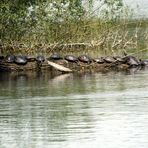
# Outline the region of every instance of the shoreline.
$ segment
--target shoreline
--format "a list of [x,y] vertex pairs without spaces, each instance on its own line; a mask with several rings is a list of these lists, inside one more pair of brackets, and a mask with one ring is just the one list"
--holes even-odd
[[[76,61],[69,61],[63,58],[57,60],[52,59],[52,60],[46,58],[42,61],[36,61],[38,60],[34,57],[30,58],[24,63],[19,63],[21,64],[11,61],[13,62],[6,61],[6,57],[1,58],[0,63],[0,72],[6,72],[4,71],[13,72],[18,72],[25,71],[23,72],[30,71],[44,71],[51,72],[56,74],[71,73],[92,72],[90,73],[99,72],[107,72],[112,70],[117,71],[122,71],[127,70],[131,68],[138,68],[140,69],[148,66],[148,60],[140,60],[132,56],[118,57],[118,59],[113,58],[115,57],[108,56],[106,57],[101,57],[103,60],[103,62],[98,61],[96,60],[101,60],[99,57],[98,59],[90,58],[92,59],[88,62],[78,60]],[[51,63],[51,66],[50,64],[48,61],[52,62]],[[86,55],[82,55],[83,57]],[[52,63],[54,64],[56,65],[52,65]]]

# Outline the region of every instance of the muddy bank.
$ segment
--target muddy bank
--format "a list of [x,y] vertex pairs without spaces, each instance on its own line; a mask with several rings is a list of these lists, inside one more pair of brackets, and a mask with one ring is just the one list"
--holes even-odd
[[[136,59],[138,58],[132,56],[128,56],[120,57],[121,56],[114,57],[108,56],[106,57],[92,58],[86,55],[82,55],[78,57],[72,56],[74,55],[69,55],[62,57],[57,54],[54,54],[47,58],[43,56],[32,57],[22,56],[11,56],[9,55],[0,57],[0,71],[46,71],[51,72],[57,74],[71,72],[75,73],[84,72],[104,72],[112,70],[120,71],[128,69],[135,67],[143,67],[148,66],[148,60],[144,60]],[[66,71],[65,68],[69,70]],[[51,63],[53,63],[54,64],[49,64]]]

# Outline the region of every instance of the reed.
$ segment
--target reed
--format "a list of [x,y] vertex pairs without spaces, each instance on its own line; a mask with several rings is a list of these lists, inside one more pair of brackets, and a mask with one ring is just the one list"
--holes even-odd
[[0,54],[26,54],[30,55],[43,54],[49,54],[55,50],[64,54],[69,52],[84,51],[89,51],[87,50],[95,51],[99,51],[105,54],[120,54],[124,51],[125,52],[138,52],[134,50],[142,50],[148,48],[148,20],[136,20],[130,19],[126,16],[127,19],[120,18],[118,19],[106,19],[106,16],[101,17],[97,17],[91,14],[89,17],[90,12],[85,12],[85,13],[81,11],[72,17],[67,13],[59,11],[56,16],[50,16],[50,19],[47,19],[47,17],[43,10],[45,9],[43,4],[39,7],[42,8],[35,11],[35,15],[37,19],[31,15],[26,17],[28,15],[26,11],[10,14],[10,10],[5,10],[5,15],[2,15],[1,31],[0,38],[1,36],[0,45]]

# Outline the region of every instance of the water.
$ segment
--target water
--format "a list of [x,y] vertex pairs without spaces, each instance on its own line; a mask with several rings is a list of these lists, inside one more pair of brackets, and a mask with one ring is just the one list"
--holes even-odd
[[0,73],[0,148],[78,148],[148,148],[148,83],[148,70],[135,71],[133,68],[130,72],[117,72],[86,74],[67,74],[54,77],[50,74],[38,73]]

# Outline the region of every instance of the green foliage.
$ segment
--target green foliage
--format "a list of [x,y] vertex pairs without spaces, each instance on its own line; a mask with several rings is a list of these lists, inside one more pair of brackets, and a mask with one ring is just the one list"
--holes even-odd
[[[55,1],[49,0],[43,0],[39,1],[33,0],[21,0],[23,1],[17,0],[12,1],[6,0],[8,1],[1,1],[0,9],[1,19],[1,23],[0,30],[1,28],[1,33],[0,35],[2,40],[8,40],[6,39],[15,40],[19,40],[25,36],[34,36],[43,35],[48,34],[49,38],[51,33],[55,30],[55,26],[59,29],[59,25],[61,26],[60,22],[66,21],[70,21],[79,20],[84,14],[84,10],[82,6],[82,2],[79,0],[75,0],[71,1],[67,0],[59,0]],[[50,29],[54,28],[53,30]]]
[[[43,43],[67,42],[83,42],[86,40],[90,40],[98,37],[97,33],[110,27],[108,20],[114,21],[120,18],[120,14],[122,10],[123,4],[122,0],[98,0],[104,7],[100,15],[104,20],[94,17],[88,16],[91,12],[86,12],[87,7],[83,5],[83,0],[28,0],[13,0],[15,1],[7,0],[2,0],[0,3],[0,14],[1,22],[0,27],[1,31],[0,36],[2,42],[9,41],[16,41],[36,43],[42,42]],[[93,11],[93,7],[94,0],[88,0],[89,7],[92,7],[89,11]]]
[[123,0],[104,0],[103,5],[104,3],[104,9],[102,11],[102,15],[104,18],[108,20],[115,21],[119,19],[120,19],[121,15],[122,16],[124,6],[123,8]]

